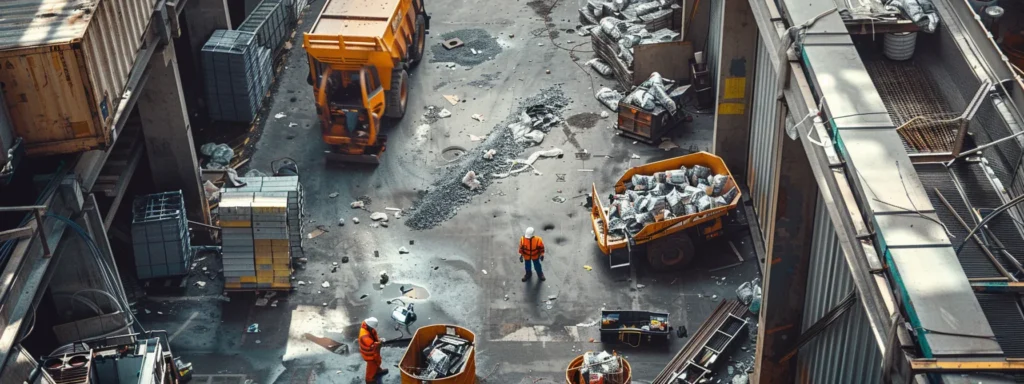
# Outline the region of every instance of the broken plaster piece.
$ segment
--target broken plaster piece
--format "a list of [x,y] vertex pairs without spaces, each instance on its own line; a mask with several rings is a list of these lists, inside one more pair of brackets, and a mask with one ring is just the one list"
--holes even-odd
[[439,112],[438,113],[438,117],[443,118],[447,118],[451,116],[452,114],[449,110],[445,109],[443,109]]
[[471,117],[475,120],[476,120],[483,123],[484,119],[483,115],[479,114],[473,114]]
[[443,96],[447,101],[453,105],[457,105],[460,100],[458,96],[454,95],[443,95]]

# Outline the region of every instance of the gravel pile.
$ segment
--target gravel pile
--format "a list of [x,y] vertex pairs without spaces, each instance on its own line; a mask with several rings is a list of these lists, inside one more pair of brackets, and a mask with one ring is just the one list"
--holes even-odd
[[[492,37],[485,29],[465,29],[446,33],[440,36],[441,41],[457,38],[463,41],[464,45],[453,49],[447,49],[439,42],[432,45],[431,49],[433,54],[430,62],[448,62],[455,63],[461,66],[474,66],[482,63],[491,60],[503,50],[494,37]],[[472,53],[475,49],[476,54]]]
[[[405,221],[406,225],[414,229],[430,229],[455,216],[460,207],[470,202],[473,196],[483,193],[492,181],[491,174],[505,172],[510,170],[506,160],[516,159],[527,147],[516,143],[512,133],[508,126],[519,121],[519,117],[528,107],[538,105],[546,106],[557,112],[561,112],[571,101],[557,85],[543,90],[537,95],[524,99],[514,111],[503,121],[497,124],[481,145],[468,151],[460,160],[452,163],[442,169],[437,179],[426,191],[422,191],[419,199],[413,207],[411,216]],[[470,171],[475,171],[482,186],[471,191],[462,184],[462,178]],[[482,155],[492,149],[496,151],[493,160],[485,160]]]

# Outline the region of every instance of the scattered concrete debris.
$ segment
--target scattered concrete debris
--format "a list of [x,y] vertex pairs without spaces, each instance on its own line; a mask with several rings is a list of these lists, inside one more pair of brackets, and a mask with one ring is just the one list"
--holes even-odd
[[440,113],[439,111],[437,115],[437,116],[441,118],[447,118],[451,116],[452,114],[449,110],[445,109],[441,109]]
[[664,140],[659,144],[658,148],[667,151],[680,148],[679,146],[670,140]]
[[327,281],[325,281],[320,285],[324,288],[328,288],[330,287],[330,283]]
[[464,44],[462,40],[457,38],[452,38],[446,40],[442,42],[442,46],[446,49],[449,50],[463,46]]
[[380,222],[384,222],[388,221],[388,216],[386,213],[382,212],[373,212],[370,216],[371,220]]
[[338,226],[344,226],[345,224],[345,219],[343,218],[339,218],[338,221]]
[[477,121],[482,122],[484,121],[484,119],[483,115],[479,114],[474,114],[470,117]]
[[258,333],[260,332],[259,325],[258,323],[254,323],[250,325],[249,325],[246,330],[247,333]]
[[350,204],[351,208],[356,209],[360,209],[365,207],[365,203],[363,201],[359,200],[355,201]]
[[476,142],[484,140],[487,137],[485,136],[478,136],[470,134],[469,136],[470,140],[471,141]]
[[333,353],[340,354],[347,354],[349,350],[348,346],[344,344],[329,338],[323,337],[318,337],[308,333],[304,333],[304,337],[308,340],[323,347],[329,351]]
[[339,193],[337,192],[333,192],[329,194],[328,197],[333,199],[339,196]]
[[[478,178],[481,187],[469,190],[461,185],[462,177],[472,170],[479,176],[508,171],[508,164],[503,160],[516,158],[527,146],[516,142],[509,125],[520,121],[520,117],[529,107],[541,105],[557,116],[564,107],[568,104],[569,100],[557,85],[540,91],[534,96],[521,100],[519,108],[509,114],[505,120],[496,124],[493,130],[481,144],[471,151],[480,151],[470,156],[465,156],[445,166],[440,175],[430,187],[422,192],[413,212],[405,224],[414,229],[429,229],[455,216],[460,206],[469,202],[471,197],[482,192],[494,180]],[[484,159],[482,155],[493,148],[496,152],[492,160]]]
[[482,273],[485,275],[487,275],[487,270],[484,269],[483,271],[482,269]]
[[287,115],[285,113],[281,112],[278,113],[273,116],[277,119],[280,119],[286,117]]
[[307,235],[308,240],[309,239],[313,239],[322,235],[327,232],[327,231],[318,227]]
[[352,222],[355,224],[359,224],[359,222],[360,222],[358,218],[354,217],[353,219],[352,217]]
[[484,153],[483,158],[489,160],[493,160],[495,153],[496,155],[496,150],[494,149],[490,149],[486,152]]
[[[492,59],[504,50],[495,37],[491,36],[487,30],[477,28],[458,30],[442,34],[440,38],[444,41],[454,39],[460,39],[464,44],[462,49],[448,49],[440,44],[430,46],[432,53],[431,62],[446,62],[455,63],[461,66],[472,67]],[[472,53],[475,49],[476,54]]]
[[399,254],[406,254],[410,253],[408,249],[405,247],[403,246],[398,249]]
[[447,101],[453,105],[457,105],[460,100],[458,96],[456,95],[443,95],[443,96]]

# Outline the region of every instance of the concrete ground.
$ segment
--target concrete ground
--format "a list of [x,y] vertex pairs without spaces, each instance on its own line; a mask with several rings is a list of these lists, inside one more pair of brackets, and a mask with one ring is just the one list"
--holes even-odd
[[[381,336],[392,339],[403,336],[391,327],[389,299],[402,296],[399,287],[417,287],[410,295],[420,318],[415,325],[458,324],[477,333],[476,374],[482,383],[562,383],[568,362],[586,350],[614,350],[626,356],[634,369],[634,382],[650,382],[687,340],[673,337],[667,346],[633,346],[591,342],[598,334],[595,324],[602,309],[637,309],[669,312],[672,322],[694,331],[722,298],[734,298],[735,286],[759,276],[748,230],[731,230],[729,236],[747,262],[715,273],[708,270],[737,262],[737,256],[725,244],[702,249],[697,261],[683,272],[651,271],[645,262],[614,270],[595,245],[581,197],[594,182],[604,194],[628,166],[687,153],[685,149],[710,150],[712,116],[699,115],[672,135],[681,149],[666,151],[614,135],[613,118],[599,119],[593,127],[561,125],[547,136],[542,147],[557,146],[569,154],[561,159],[543,159],[536,164],[543,176],[524,174],[497,182],[458,211],[457,216],[432,229],[417,232],[392,217],[389,227],[370,228],[369,212],[348,207],[359,196],[371,197],[370,211],[384,211],[384,207],[411,208],[446,163],[440,152],[449,146],[476,147],[469,135],[486,136],[524,99],[556,83],[573,100],[563,117],[605,110],[593,96],[595,87],[610,86],[615,82],[592,75],[578,66],[593,56],[587,43],[570,53],[570,48],[590,38],[565,32],[577,27],[577,4],[557,1],[503,1],[480,3],[451,0],[426,0],[432,19],[425,62],[412,71],[407,117],[384,128],[390,139],[382,164],[375,166],[327,166],[310,88],[306,83],[307,62],[298,33],[280,75],[262,136],[249,165],[267,173],[273,160],[287,156],[297,160],[305,193],[306,231],[322,224],[329,232],[305,242],[306,267],[296,272],[296,280],[308,284],[270,299],[276,306],[255,306],[255,294],[220,295],[221,280],[192,277],[209,282],[203,289],[191,284],[186,295],[151,295],[138,316],[148,328],[169,330],[175,351],[194,363],[197,374],[247,377],[257,383],[287,382],[360,383],[363,366],[354,343],[359,322],[370,315],[381,319]],[[500,42],[502,52],[469,68],[430,61],[443,33],[481,28]],[[516,254],[517,241],[526,226],[534,226],[547,242],[546,282],[520,282],[523,271]],[[306,338],[306,333],[348,344],[352,354],[333,354]],[[396,367],[405,348],[398,346],[383,349],[385,364],[393,368],[385,383],[399,383]],[[454,115],[423,127],[427,105],[448,108]],[[743,370],[750,366],[752,343],[744,339],[743,350],[732,357]],[[299,29],[308,29],[324,1],[314,1]],[[612,156],[581,162],[570,154],[583,150]],[[380,271],[386,271],[391,282],[383,289],[376,285]],[[739,212],[728,217],[737,229],[747,227]],[[457,95],[467,102],[449,105],[443,94]],[[216,270],[218,262],[211,256],[200,264]],[[261,333],[245,333],[251,323],[258,323]],[[483,114],[484,123],[471,119],[472,114]],[[555,195],[568,198],[563,204],[552,200]],[[339,217],[347,219],[344,228],[336,225]],[[398,254],[402,245],[412,253]],[[585,166],[595,172],[576,171]]]

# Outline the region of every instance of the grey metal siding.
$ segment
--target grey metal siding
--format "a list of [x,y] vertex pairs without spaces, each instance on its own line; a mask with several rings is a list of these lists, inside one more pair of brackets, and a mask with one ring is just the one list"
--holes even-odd
[[751,109],[751,119],[749,147],[749,162],[747,177],[747,183],[757,218],[766,246],[770,246],[771,235],[774,229],[778,183],[779,166],[783,133],[780,103],[776,101],[777,85],[777,75],[771,62],[767,48],[759,38],[757,46],[754,81],[754,92]]
[[705,50],[706,58],[708,65],[713,89],[717,89],[719,56],[721,51],[725,0],[711,0],[710,19],[708,37],[708,42]]
[[[870,327],[862,305],[858,303],[801,349],[798,355],[798,382],[813,383],[881,383],[881,354]],[[802,330],[806,330],[842,301],[855,289],[850,272],[838,242],[837,236],[822,200],[819,195],[816,210],[812,243],[812,257],[807,285]]]

